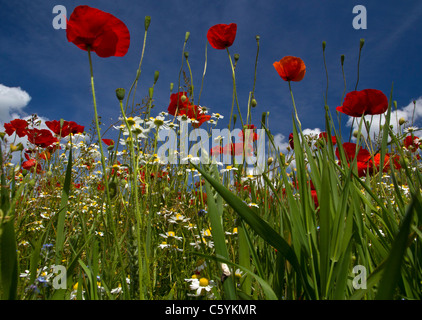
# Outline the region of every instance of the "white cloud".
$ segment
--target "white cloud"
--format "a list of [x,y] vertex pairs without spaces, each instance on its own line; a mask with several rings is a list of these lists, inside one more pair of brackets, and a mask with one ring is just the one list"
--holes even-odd
[[17,117],[17,115],[12,113],[18,113],[22,112],[22,109],[27,106],[31,99],[30,95],[19,87],[8,87],[0,83],[0,121],[3,123],[10,121],[12,119]]
[[[405,107],[394,110],[391,112],[390,123],[393,127],[393,132],[398,132],[399,128],[399,119],[403,117],[406,121],[405,126],[413,126],[416,122],[422,118],[422,97],[420,97],[416,100],[411,102]],[[372,140],[374,137],[378,137],[380,130],[380,125],[383,125],[385,122],[385,115],[384,114],[380,115],[376,115],[372,116],[368,115],[364,117],[365,121],[370,121],[370,136]],[[347,126],[351,127],[353,123],[353,131],[358,130],[361,118],[356,118],[354,122],[352,117],[350,117],[347,122]],[[367,131],[364,124],[362,124],[362,134],[366,139],[367,135]],[[355,141],[356,137],[351,140]]]

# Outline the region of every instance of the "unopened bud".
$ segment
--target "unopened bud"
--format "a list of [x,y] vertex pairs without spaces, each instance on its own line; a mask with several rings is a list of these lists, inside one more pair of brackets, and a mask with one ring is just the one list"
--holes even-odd
[[326,41],[323,41],[322,43],[322,47],[323,51],[325,51],[326,45]]
[[119,89],[116,89],[116,95],[119,101],[123,101],[123,100],[125,96],[125,89],[121,88],[117,88]]
[[189,52],[186,51],[184,52],[184,56],[187,60],[189,56]]
[[271,157],[269,157],[267,161],[268,166],[270,166],[273,162],[273,158]]
[[362,49],[363,45],[364,47],[365,39],[361,38],[360,41],[360,49]]
[[185,42],[187,42],[190,36],[190,32],[188,30],[185,35]]
[[256,107],[257,106],[257,102],[255,98],[254,97],[251,101],[251,105],[252,107]]
[[353,135],[356,139],[358,136],[359,132],[360,131],[356,130],[353,132]]
[[159,75],[159,71],[155,71],[154,76],[154,84],[158,81]]
[[405,118],[401,117],[399,120],[399,124],[402,125],[406,122]]
[[145,31],[147,31],[150,25],[151,19],[151,17],[150,16],[146,16],[145,19],[144,23],[145,29]]
[[187,98],[186,95],[182,95],[180,99],[183,104],[185,102]]
[[345,54],[341,55],[341,65],[344,65],[345,55],[343,55]]
[[236,53],[235,55],[234,53],[234,60],[237,61],[239,60],[240,55]]

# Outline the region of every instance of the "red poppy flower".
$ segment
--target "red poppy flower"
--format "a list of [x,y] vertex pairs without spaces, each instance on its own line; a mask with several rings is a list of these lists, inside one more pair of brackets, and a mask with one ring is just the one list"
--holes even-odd
[[[364,176],[368,172],[371,174],[373,171],[373,163],[370,161],[371,157],[369,151],[353,143],[347,142],[343,144],[343,148],[345,152],[346,158],[349,165],[353,162],[357,148],[358,148],[358,152],[356,158],[357,163],[358,175],[360,177]],[[337,147],[336,152],[336,156],[340,159],[339,149]]]
[[84,126],[79,126],[76,122],[72,121],[68,122],[69,121],[63,121],[63,124],[61,125],[60,121],[54,120],[50,121],[45,122],[48,128],[54,133],[59,136],[63,137],[67,137],[70,133],[75,134],[82,133],[84,130]]
[[27,128],[28,124],[26,120],[19,119],[15,119],[11,121],[9,122],[11,123],[6,123],[4,124],[5,132],[10,136],[15,132],[20,137],[24,137],[27,133]]
[[233,23],[228,25],[226,24],[218,24],[213,26],[208,30],[207,34],[207,38],[211,46],[215,49],[221,50],[231,46],[235,40],[237,29],[237,24]]
[[170,103],[168,107],[168,113],[171,115],[176,116],[176,114],[179,114],[179,110],[187,108],[190,103],[186,92],[177,92],[179,93],[175,93],[171,94],[170,99]]
[[[236,156],[243,155],[244,145],[243,141],[238,143],[230,143],[223,147],[222,149],[222,153],[225,154],[231,154],[232,156]],[[252,151],[252,145],[248,144],[245,148],[245,154],[249,156],[253,155],[252,154],[251,149]]]
[[[244,131],[246,130],[250,130],[245,132],[247,133],[245,134],[249,135],[248,138],[249,141],[247,142],[257,141],[258,139],[258,135],[254,130],[256,129],[256,126],[254,125],[245,125],[243,130],[240,132],[238,136],[240,137],[243,142],[244,140]],[[254,131],[250,131],[251,130],[252,130]]]
[[[387,172],[390,168],[390,154],[388,153],[386,153],[384,157],[384,159],[383,172]],[[378,170],[380,170],[381,162],[380,157],[381,157],[380,153],[377,153],[374,157],[374,164]],[[400,169],[401,167],[401,165],[399,163],[399,156],[397,155],[393,157],[393,162],[395,169]]]
[[363,115],[372,115],[381,114],[385,112],[388,108],[388,100],[384,93],[379,90],[373,89],[366,89],[361,91],[355,91],[349,92],[346,96],[342,106],[338,106],[336,110],[343,113],[353,117],[360,117]]
[[114,140],[110,139],[102,139],[103,142],[108,146],[114,146]]
[[184,115],[190,119],[196,120],[192,124],[193,127],[197,128],[205,122],[210,120],[211,116],[204,113],[198,106],[191,104],[189,100],[186,95],[186,92],[178,92],[170,96],[170,103],[168,107],[168,113],[174,116],[179,116]]
[[[328,136],[326,132],[321,132],[319,135],[319,139],[320,139],[324,138],[326,142],[328,138]],[[332,136],[331,138],[332,140],[332,144],[335,145],[336,143],[336,136]]]
[[295,57],[291,56],[287,56],[278,61],[274,62],[273,65],[276,70],[282,79],[286,81],[300,81],[304,78],[306,71],[306,67],[302,59]]
[[289,144],[291,148],[291,149],[295,149],[294,148],[293,133],[290,133],[289,136]]
[[121,57],[127,53],[130,43],[130,34],[125,24],[120,20],[111,14],[85,5],[76,7],[67,22],[66,34],[68,41],[73,43],[81,49],[87,51],[89,47],[91,51],[96,52],[98,56],[103,57],[117,56]]
[[403,140],[404,147],[409,150],[413,152],[415,152],[420,145],[420,142],[419,137],[410,135]]
[[58,139],[54,137],[50,131],[46,129],[39,129],[33,128],[35,129],[28,129],[28,140],[29,142],[38,146],[42,148],[46,148],[52,145],[53,143],[58,142]]

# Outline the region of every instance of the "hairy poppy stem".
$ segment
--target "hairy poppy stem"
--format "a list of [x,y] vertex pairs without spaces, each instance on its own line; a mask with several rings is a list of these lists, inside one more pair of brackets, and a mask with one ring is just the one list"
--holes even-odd
[[203,88],[203,85],[206,72],[207,66],[207,51],[208,41],[206,41],[205,48],[205,57],[204,68],[201,82],[201,86],[198,99],[198,106],[200,103],[200,99]]
[[296,118],[297,121],[299,125],[300,131],[302,131],[301,123],[298,117],[297,111],[294,98],[293,93],[291,87],[291,81],[288,81],[289,86],[289,90],[291,95],[293,106]]
[[[91,84],[93,100],[95,121],[98,138],[98,142],[100,150],[101,158],[101,163],[103,171],[103,181],[105,186],[106,194],[106,205],[107,217],[109,218],[109,222],[111,226],[113,235],[117,245],[119,245],[116,235],[116,230],[113,218],[111,214],[111,206],[110,193],[107,175],[105,160],[103,149],[101,141],[101,135],[98,116],[95,91],[93,71],[91,53],[90,47],[87,48],[88,53],[90,69],[91,80]],[[120,250],[117,250],[120,264],[123,266],[123,262]]]
[[229,58],[230,63],[232,71],[233,87],[233,99],[232,104],[231,113],[229,121],[229,132],[231,127],[231,122],[233,114],[234,102],[236,102],[238,111],[240,118],[242,126],[242,129],[244,125],[238,101],[236,87],[235,72],[232,60],[228,47],[226,47]]
[[144,293],[142,288],[143,282],[143,264],[141,263],[142,259],[142,248],[140,235],[142,223],[142,218],[140,212],[138,197],[138,189],[137,185],[138,169],[138,164],[135,159],[136,155],[134,147],[134,142],[132,130],[126,116],[123,106],[122,100],[120,100],[119,103],[123,119],[128,130],[130,142],[129,141],[130,151],[130,156],[132,164],[132,181],[131,188],[133,192],[133,197],[135,209],[136,217],[136,223],[137,227],[136,238],[138,247],[137,251],[138,259],[138,265],[139,289],[140,299],[143,300],[144,298]]

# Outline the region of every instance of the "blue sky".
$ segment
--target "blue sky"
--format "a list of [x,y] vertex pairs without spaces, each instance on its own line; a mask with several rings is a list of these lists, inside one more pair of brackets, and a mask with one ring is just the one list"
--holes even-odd
[[[357,66],[360,38],[365,39],[361,60],[358,90],[369,88],[379,89],[388,96],[394,81],[393,97],[399,108],[409,113],[410,108],[404,109],[414,100],[418,100],[416,120],[422,118],[422,104],[419,99],[422,95],[422,64],[421,59],[422,1],[341,1],[331,0],[313,1],[309,0],[287,1],[268,0],[258,1],[237,0],[209,1],[200,0],[88,1],[8,1],[0,0],[0,123],[35,113],[48,120],[64,118],[89,127],[93,118],[93,112],[88,59],[87,53],[66,40],[65,30],[55,30],[52,25],[54,5],[65,5],[68,18],[76,6],[85,4],[111,13],[126,23],[131,35],[131,45],[125,57],[100,58],[94,54],[93,64],[99,113],[107,126],[117,120],[120,112],[114,90],[119,87],[129,89],[138,68],[144,33],[144,16],[151,16],[141,76],[137,91],[136,102],[141,102],[152,85],[155,70],[161,74],[155,88],[155,112],[166,111],[169,101],[171,82],[177,84],[182,58],[182,50],[185,33],[190,31],[190,38],[186,46],[193,74],[196,98],[199,93],[205,58],[206,32],[211,26],[220,23],[238,23],[237,37],[230,51],[231,55],[238,53],[240,57],[236,70],[237,89],[242,115],[246,118],[246,107],[249,93],[252,89],[256,54],[256,35],[261,36],[255,94],[258,105],[253,111],[253,121],[258,124],[264,111],[270,111],[269,125],[273,134],[278,134],[278,142],[283,145],[292,129],[292,104],[287,84],[278,76],[272,64],[287,55],[300,56],[308,68],[303,82],[291,83],[302,128],[324,130],[324,98],[326,80],[322,52],[322,42],[326,41],[326,58],[329,77],[328,104],[333,115],[341,100],[344,88],[339,56],[345,55],[346,92],[354,90],[357,77]],[[207,69],[200,103],[214,112],[222,113],[228,120],[232,101],[232,81],[229,60],[225,51],[215,50],[208,45]],[[365,5],[367,12],[367,29],[354,30],[352,22],[356,15],[352,11],[355,5]],[[223,121],[218,127],[224,128],[228,124]],[[348,118],[343,116],[343,126]]]

